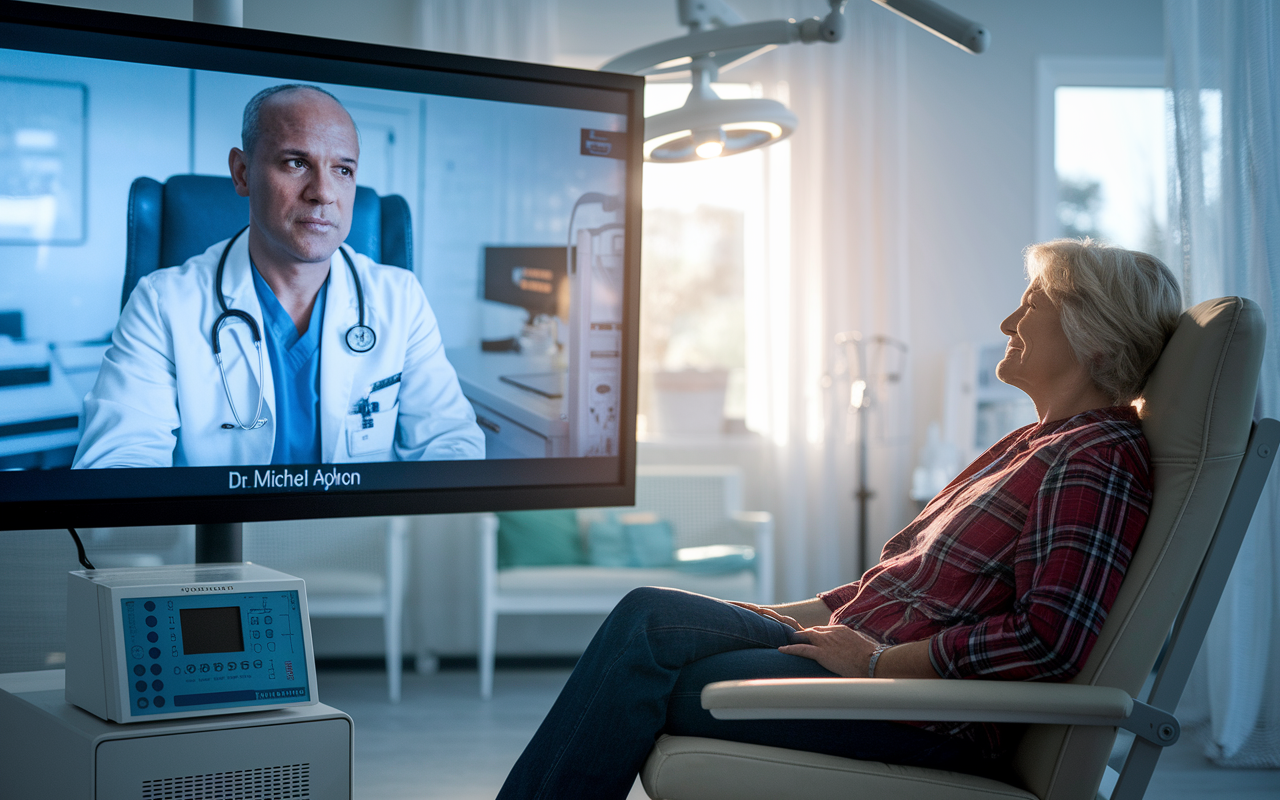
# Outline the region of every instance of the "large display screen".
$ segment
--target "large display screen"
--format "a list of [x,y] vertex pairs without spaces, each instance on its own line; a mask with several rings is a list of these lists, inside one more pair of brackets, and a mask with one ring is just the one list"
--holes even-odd
[[633,489],[638,289],[641,80],[631,77],[18,3],[0,3],[0,417],[0,497],[8,511],[0,528],[239,520],[627,503]]

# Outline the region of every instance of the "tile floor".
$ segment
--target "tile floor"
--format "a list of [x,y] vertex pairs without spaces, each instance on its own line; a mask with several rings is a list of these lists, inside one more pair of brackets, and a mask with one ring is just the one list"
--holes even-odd
[[[498,670],[493,701],[479,700],[477,675],[474,671],[450,670],[428,675],[405,673],[401,704],[392,705],[387,702],[385,673],[375,671],[323,670],[319,676],[321,701],[349,713],[355,721],[355,800],[491,800],[567,678],[568,670]],[[1186,736],[1163,756],[1145,798],[1153,800],[1280,800],[1280,770],[1223,770],[1206,761],[1193,737]],[[642,800],[646,797],[637,782],[628,800]]]

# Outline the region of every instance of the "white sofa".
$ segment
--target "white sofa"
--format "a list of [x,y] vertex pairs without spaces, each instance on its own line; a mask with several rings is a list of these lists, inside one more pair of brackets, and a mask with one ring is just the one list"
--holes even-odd
[[[609,612],[629,590],[642,586],[666,586],[727,599],[766,603],[773,601],[773,519],[767,512],[742,511],[742,477],[738,468],[714,466],[641,466],[637,468],[636,511],[649,511],[672,523],[676,548],[721,544],[746,544],[755,547],[754,568],[726,574],[695,574],[671,568],[620,568],[589,565],[497,568],[497,516],[488,513],[477,517],[481,546],[480,569],[480,692],[485,699],[492,695],[497,619],[501,614],[597,614]],[[608,512],[597,509],[579,510],[580,527]]]

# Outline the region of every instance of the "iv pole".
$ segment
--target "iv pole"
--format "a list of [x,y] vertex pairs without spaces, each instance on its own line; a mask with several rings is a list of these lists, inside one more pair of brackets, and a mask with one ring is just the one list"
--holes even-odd
[[[857,486],[853,493],[857,506],[855,537],[857,552],[857,571],[860,576],[874,562],[874,557],[867,554],[869,503],[877,495],[868,483],[869,423],[870,412],[875,405],[875,395],[870,383],[868,352],[868,345],[879,347],[882,352],[886,349],[897,349],[904,357],[907,352],[907,344],[884,335],[874,335],[869,340],[857,331],[847,331],[836,334],[833,341],[844,353],[844,374],[850,381],[849,409],[857,416],[856,453]],[[886,381],[895,382],[901,378],[901,370],[885,373]],[[856,358],[856,371],[849,370],[849,354],[852,350]],[[838,367],[835,372],[838,376],[841,372]]]

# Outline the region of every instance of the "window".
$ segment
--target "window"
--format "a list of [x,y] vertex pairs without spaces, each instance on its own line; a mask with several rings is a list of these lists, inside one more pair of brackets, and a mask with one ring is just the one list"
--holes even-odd
[[1058,184],[1057,216],[1060,235],[1075,238],[1086,236],[1131,249],[1161,255],[1166,248],[1168,225],[1168,184],[1165,139],[1165,91],[1160,88],[1132,87],[1057,86],[1055,90],[1054,166]]
[[[762,228],[766,205],[764,152],[754,151],[727,158],[693,163],[644,165],[644,208],[640,360],[639,434],[643,439],[691,431],[662,412],[672,407],[660,396],[673,382],[669,373],[691,370],[701,374],[685,376],[684,386],[702,390],[680,392],[688,401],[680,416],[695,414],[695,393],[713,404],[701,414],[709,421],[699,432],[718,433],[719,419],[715,412],[717,384],[724,390],[724,418],[741,421],[746,412],[744,287],[747,265]],[[652,83],[646,87],[646,116],[681,106],[691,88],[686,84]],[[758,96],[759,90],[747,84],[715,84],[717,93],[726,98]]]
[[1166,94],[1163,88],[1163,62],[1158,59],[1043,59],[1039,65],[1038,240],[1086,236],[1112,244],[1164,256],[1168,246],[1168,174],[1166,133]]

